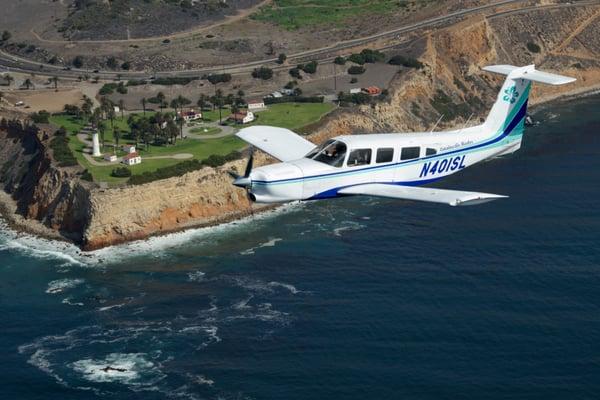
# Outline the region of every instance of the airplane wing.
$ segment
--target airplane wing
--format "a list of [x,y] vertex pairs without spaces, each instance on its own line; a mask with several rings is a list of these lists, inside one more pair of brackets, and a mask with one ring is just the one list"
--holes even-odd
[[342,189],[338,191],[339,194],[354,195],[364,195],[399,199],[440,203],[456,206],[474,205],[508,197],[508,196],[486,193],[460,191],[397,185],[389,184],[363,184]]
[[254,126],[242,129],[235,135],[243,140],[278,159],[284,162],[300,159],[317,146],[288,129],[268,126]]

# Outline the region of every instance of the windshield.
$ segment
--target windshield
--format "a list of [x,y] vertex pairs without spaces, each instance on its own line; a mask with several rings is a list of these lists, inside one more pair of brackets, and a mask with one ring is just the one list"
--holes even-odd
[[342,142],[333,140],[329,140],[310,152],[306,157],[335,167],[341,167],[345,158],[346,150],[347,150],[346,145]]

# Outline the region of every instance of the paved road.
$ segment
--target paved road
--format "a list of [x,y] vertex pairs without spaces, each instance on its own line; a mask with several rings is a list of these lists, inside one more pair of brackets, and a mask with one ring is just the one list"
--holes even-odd
[[[147,71],[100,71],[96,73],[90,70],[74,68],[70,70],[66,70],[61,67],[32,61],[22,57],[9,54],[0,50],[0,66],[19,72],[33,73],[64,78],[76,79],[78,76],[86,74],[100,77],[102,79],[116,79],[118,74],[124,79],[148,79],[153,76],[160,77],[194,77],[217,71],[222,71],[234,74],[246,73],[257,66],[268,64],[274,64],[277,59],[273,58],[239,64],[224,66],[216,66],[199,69],[159,72],[155,73]],[[480,6],[457,11],[452,13],[361,38],[338,42],[329,46],[288,55],[288,60],[297,62],[308,59],[323,61],[331,58],[332,53],[345,49],[367,44],[385,38],[394,37],[401,34],[461,18],[468,15],[506,4],[527,2],[530,0],[502,0]],[[289,67],[275,64],[273,69],[285,68]],[[546,6],[534,6],[538,7],[548,7]],[[590,3],[583,1],[580,3]]]

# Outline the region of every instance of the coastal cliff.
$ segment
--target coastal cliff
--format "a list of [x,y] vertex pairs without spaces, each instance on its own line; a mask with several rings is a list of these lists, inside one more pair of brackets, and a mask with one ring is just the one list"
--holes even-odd
[[[531,103],[540,103],[560,96],[579,93],[600,87],[600,38],[595,30],[600,20],[600,6],[558,7],[488,19],[475,17],[447,28],[427,33],[414,40],[414,53],[424,64],[424,69],[401,69],[392,82],[387,100],[372,105],[338,109],[312,128],[308,139],[317,142],[341,134],[393,131],[399,132],[432,129],[441,114],[445,116],[436,129],[468,124],[476,124],[484,118],[495,98],[503,77],[481,72],[480,67],[496,63],[522,65],[535,63],[539,69],[548,70],[577,78],[576,84],[559,87],[535,85],[531,97]],[[205,168],[176,177],[136,186],[103,189],[80,179],[78,168],[64,168],[55,166],[48,143],[53,132],[38,132],[25,127],[20,133],[0,131],[0,141],[5,144],[0,150],[0,181],[15,203],[13,211],[27,221],[38,221],[38,232],[45,234],[49,231],[74,241],[88,250],[192,227],[210,225],[250,214],[256,208],[248,200],[243,190],[233,187],[226,171],[232,168],[243,169],[244,160],[233,162],[218,168]],[[267,157],[259,155],[256,165],[269,162]]]

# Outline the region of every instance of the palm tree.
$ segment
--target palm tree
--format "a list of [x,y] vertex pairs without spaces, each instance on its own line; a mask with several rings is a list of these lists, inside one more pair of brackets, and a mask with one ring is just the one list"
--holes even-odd
[[177,119],[177,122],[179,126],[180,134],[182,141],[183,139],[183,130],[184,120],[183,116],[179,116]]
[[223,93],[221,89],[217,89],[215,92],[214,100],[213,104],[217,106],[219,110],[219,124],[222,124],[222,118],[223,98]]
[[54,76],[50,78],[50,82],[54,83],[54,87],[55,91],[57,91],[57,87],[59,79],[57,76]]
[[159,103],[159,107],[161,108],[161,112],[163,110],[164,106],[164,104],[166,97],[162,91],[159,91],[156,96],[156,100],[157,99]]
[[24,81],[23,85],[26,87],[26,90],[29,90],[33,85],[32,81],[28,78]]
[[98,130],[99,130],[102,147],[104,150],[105,144],[105,133],[106,129],[104,123],[100,122],[98,126]]
[[14,79],[11,75],[7,74],[4,77],[5,81],[6,81],[8,86],[12,85],[11,84],[14,80]]
[[177,98],[177,102],[182,112],[184,107],[188,105],[191,104],[191,100],[181,95],[180,94]]
[[119,128],[116,128],[115,130],[114,128],[113,135],[116,146],[115,147],[115,152],[119,145],[119,141],[121,137],[121,132]]
[[243,105],[245,102],[245,98],[244,100],[245,94],[245,93],[242,89],[238,90],[237,95],[235,102],[239,105]]
[[121,98],[118,102],[121,113],[122,120],[123,118],[124,120],[124,100],[122,99]]
[[231,106],[231,113],[234,114],[238,113],[240,109],[238,104],[237,103],[233,103]]
[[176,97],[175,99],[172,99],[170,103],[170,106],[174,111],[177,116],[178,113],[179,101]]
[[208,102],[208,96],[207,96],[204,94],[200,94],[197,104],[199,108],[200,112],[202,112],[205,107],[207,102]]
[[113,131],[114,133],[114,120],[116,116],[116,114],[114,108],[115,107],[110,107],[107,114],[109,121],[110,119],[111,124],[111,128]]
[[145,117],[146,114],[146,98],[142,98],[141,101],[141,102],[143,109],[143,113]]

